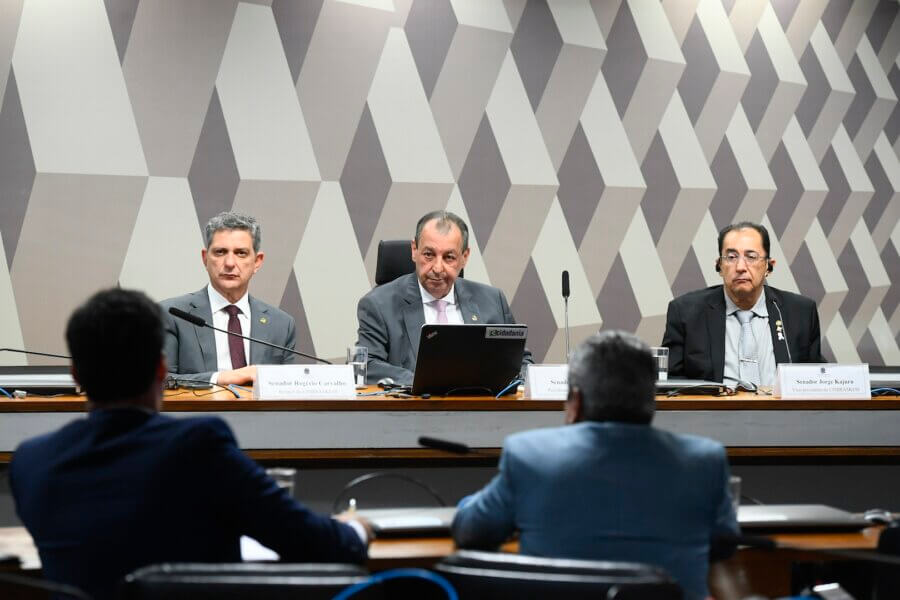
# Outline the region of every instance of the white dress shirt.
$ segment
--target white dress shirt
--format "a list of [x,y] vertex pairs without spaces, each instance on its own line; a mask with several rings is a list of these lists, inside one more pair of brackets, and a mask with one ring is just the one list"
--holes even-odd
[[[224,309],[232,303],[225,299],[211,284],[207,286],[212,316],[212,325],[220,329],[227,330],[228,326],[229,316]],[[218,331],[214,331],[218,371],[233,370],[230,352],[228,334]],[[239,309],[238,319],[241,326],[242,335],[249,336],[250,332],[251,317],[248,292],[238,302],[234,303]],[[250,343],[247,339],[243,340],[245,356],[248,366],[250,363]],[[209,382],[217,383],[218,372],[214,372]]]
[[[455,283],[450,289],[446,296],[442,298],[446,303],[445,312],[448,324],[463,324],[463,318],[456,303],[455,292]],[[437,309],[432,303],[437,299],[430,294],[422,285],[420,281],[418,281],[420,291],[422,299],[426,324],[433,324],[437,323]]]
[[[750,322],[752,331],[756,342],[760,380],[760,386],[768,387],[774,385],[776,364],[775,360],[764,287],[757,301],[751,310],[755,315]],[[725,299],[726,327],[725,344],[724,377],[725,383],[736,384],[739,380],[739,354],[741,334],[741,325],[735,313],[740,309],[722,288]]]

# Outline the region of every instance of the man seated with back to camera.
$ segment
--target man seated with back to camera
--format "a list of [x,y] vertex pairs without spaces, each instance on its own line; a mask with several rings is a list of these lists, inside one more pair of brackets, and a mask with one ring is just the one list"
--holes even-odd
[[722,382],[751,389],[773,387],[778,363],[811,363],[826,362],[821,353],[819,320],[815,301],[765,284],[777,261],[771,258],[769,233],[763,225],[747,222],[741,222],[724,227],[718,234],[718,255],[715,266],[724,284],[684,294],[669,303],[662,345],[669,348],[668,375]]
[[733,551],[731,544],[713,544],[714,539],[736,536],[739,530],[728,487],[729,470],[724,447],[710,439],[667,432],[650,425],[655,413],[656,363],[647,346],[630,333],[606,332],[593,335],[575,350],[569,362],[569,391],[565,406],[565,426],[513,434],[505,439],[497,475],[484,489],[461,500],[452,525],[453,538],[460,547],[494,549],[518,529],[521,553],[548,557],[639,562],[661,566],[681,585],[688,600],[705,598],[709,557],[723,558]]
[[71,315],[66,332],[74,376],[87,395],[88,414],[53,432],[23,442],[16,450],[10,468],[10,480],[17,513],[36,543],[46,579],[79,587],[97,600],[113,598],[117,581],[138,567],[163,562],[240,562],[240,536],[252,536],[288,561],[363,562],[367,557],[368,525],[358,520],[347,523],[313,513],[294,500],[239,449],[228,425],[220,417],[174,418],[159,414],[167,368],[162,352],[164,332],[159,307],[141,292],[113,289],[97,293]]
[[[372,384],[383,378],[390,378],[399,384],[412,384],[415,369],[421,329],[424,324],[442,323],[471,324],[511,324],[516,322],[503,292],[496,288],[457,277],[466,265],[470,252],[468,244],[469,233],[466,223],[453,212],[440,210],[427,213],[418,221],[414,238],[411,242],[411,259],[415,266],[415,272],[403,275],[370,291],[358,303],[358,345],[368,347],[367,381]],[[523,368],[534,361],[526,348],[523,357]]]

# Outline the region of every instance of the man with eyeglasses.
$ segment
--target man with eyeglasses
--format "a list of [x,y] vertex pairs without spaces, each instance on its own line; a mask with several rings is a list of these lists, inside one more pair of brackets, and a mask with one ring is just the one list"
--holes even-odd
[[662,344],[669,348],[669,371],[670,375],[724,382],[749,389],[774,386],[776,364],[792,362],[826,362],[821,353],[819,320],[815,302],[808,298],[765,285],[768,274],[772,272],[776,261],[770,257],[769,233],[763,225],[741,221],[723,228],[718,235],[719,254],[715,268],[723,280],[723,284],[685,294],[671,301],[668,307],[666,328]]

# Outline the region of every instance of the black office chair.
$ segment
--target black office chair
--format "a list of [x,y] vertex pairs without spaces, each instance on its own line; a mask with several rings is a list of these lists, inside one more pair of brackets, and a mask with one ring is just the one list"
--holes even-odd
[[[900,599],[900,566],[879,564],[875,570],[873,599],[878,600]],[[900,557],[900,521],[893,521],[881,531],[878,542],[878,553]]]
[[605,599],[610,597],[634,600],[682,600],[682,589],[659,567],[637,563],[542,558],[514,554],[471,551],[460,551],[437,563],[434,570],[448,579],[458,591],[461,600],[519,600],[525,598]]
[[[380,240],[378,246],[376,264],[375,284],[379,285],[390,282],[399,277],[415,270],[415,265],[412,261],[411,254],[410,240]],[[459,277],[463,277],[463,271],[459,271]]]
[[[245,563],[225,564],[173,563],[144,567],[128,575],[120,586],[118,596],[120,600],[224,600],[252,598],[256,600],[309,600],[330,599],[346,587],[364,581],[368,576],[367,571],[360,566],[345,564],[327,564]],[[366,588],[353,596],[354,600],[384,599],[383,587],[376,585]]]

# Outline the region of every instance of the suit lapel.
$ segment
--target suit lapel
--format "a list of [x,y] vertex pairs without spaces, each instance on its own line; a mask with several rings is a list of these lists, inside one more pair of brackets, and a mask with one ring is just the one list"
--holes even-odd
[[[268,314],[268,307],[256,300],[253,296],[248,296],[251,314],[249,315],[250,327],[250,332],[245,335],[266,341],[272,341],[271,330],[269,326],[270,318]],[[250,344],[250,355],[248,359],[248,364],[263,364],[266,347],[251,341]]]
[[722,381],[724,377],[725,307],[722,287],[717,287],[713,295],[709,298],[707,306],[707,320],[710,363],[712,367],[712,381]]
[[477,324],[481,322],[481,316],[478,304],[473,298],[465,281],[457,277],[455,284],[455,290],[457,306],[464,324]]
[[[216,344],[213,330],[207,327],[200,327],[198,326],[194,328],[200,353],[203,359],[205,369],[209,371],[217,371],[218,367],[216,351]],[[207,288],[204,288],[193,294],[191,301],[191,313],[203,318],[206,322],[212,325],[212,315]]]
[[774,304],[778,302],[779,308],[784,306],[780,295],[777,290],[767,285],[765,288],[767,309],[769,316],[768,320],[769,324],[773,350],[776,362],[776,365],[789,362],[786,346],[787,342],[782,332],[782,339],[778,339],[778,325],[781,321],[781,316]]
[[413,357],[417,359],[417,355],[421,330],[422,326],[425,322],[424,312],[421,294],[418,287],[418,281],[415,273],[406,275],[407,281],[404,287],[402,299],[404,303],[401,309],[403,319],[411,350]]

